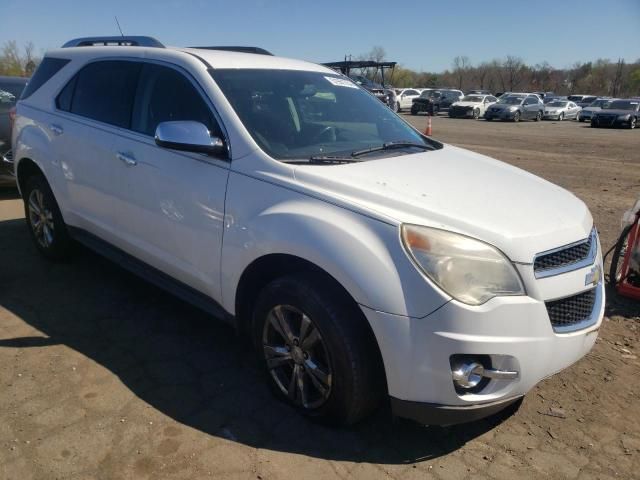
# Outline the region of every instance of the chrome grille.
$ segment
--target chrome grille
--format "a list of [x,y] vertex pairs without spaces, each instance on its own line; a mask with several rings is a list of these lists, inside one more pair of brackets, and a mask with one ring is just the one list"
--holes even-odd
[[596,301],[596,291],[598,287],[576,295],[557,300],[549,301],[545,302],[549,318],[554,330],[561,329],[565,330],[579,323],[587,320],[591,317]]
[[589,254],[591,250],[593,238],[593,235],[577,244],[548,253],[537,256],[534,262],[534,271],[538,272],[546,270],[559,268],[573,264],[585,259]]

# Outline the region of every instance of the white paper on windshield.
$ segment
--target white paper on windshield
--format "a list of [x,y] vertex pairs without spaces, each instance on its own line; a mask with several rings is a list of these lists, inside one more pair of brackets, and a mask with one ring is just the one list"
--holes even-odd
[[336,86],[339,86],[353,88],[357,88],[359,87],[349,80],[342,78],[325,76],[324,78],[326,79],[331,83]]

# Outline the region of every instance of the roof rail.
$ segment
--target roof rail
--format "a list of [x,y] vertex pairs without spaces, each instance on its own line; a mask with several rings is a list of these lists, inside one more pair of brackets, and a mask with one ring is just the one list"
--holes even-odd
[[237,52],[244,53],[248,53],[265,55],[274,56],[271,52],[259,47],[245,46],[195,46],[190,48],[199,49],[216,50]]
[[132,46],[149,47],[164,48],[164,45],[154,38],[146,36],[103,36],[99,37],[86,37],[73,39],[65,43],[61,48],[96,46]]

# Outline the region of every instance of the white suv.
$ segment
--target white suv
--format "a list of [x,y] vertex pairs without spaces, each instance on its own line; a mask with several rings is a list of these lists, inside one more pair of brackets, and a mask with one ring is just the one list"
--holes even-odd
[[78,39],[46,55],[18,104],[13,140],[15,168],[30,231],[38,249],[53,260],[68,255],[74,239],[232,324],[253,339],[275,392],[305,414],[341,424],[360,420],[388,398],[394,414],[428,424],[449,424],[481,418],[517,402],[539,381],[579,360],[594,344],[603,316],[604,301],[599,240],[587,207],[571,193],[519,169],[478,154],[436,142],[424,136],[349,79],[320,65],[268,55],[211,49],[167,48],[149,37]]

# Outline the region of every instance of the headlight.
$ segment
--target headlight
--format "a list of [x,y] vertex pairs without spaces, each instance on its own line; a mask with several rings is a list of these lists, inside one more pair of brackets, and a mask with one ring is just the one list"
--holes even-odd
[[623,114],[618,116],[618,119],[625,120],[626,120],[630,118],[630,114]]
[[511,112],[515,112],[517,109],[518,108],[514,106],[510,106],[512,107],[509,107],[509,111]]
[[414,262],[426,275],[448,294],[461,302],[471,305],[480,305],[497,296],[525,295],[525,290],[519,275],[510,261],[496,248],[484,242],[459,234],[427,227],[404,224],[401,228],[402,241]]

